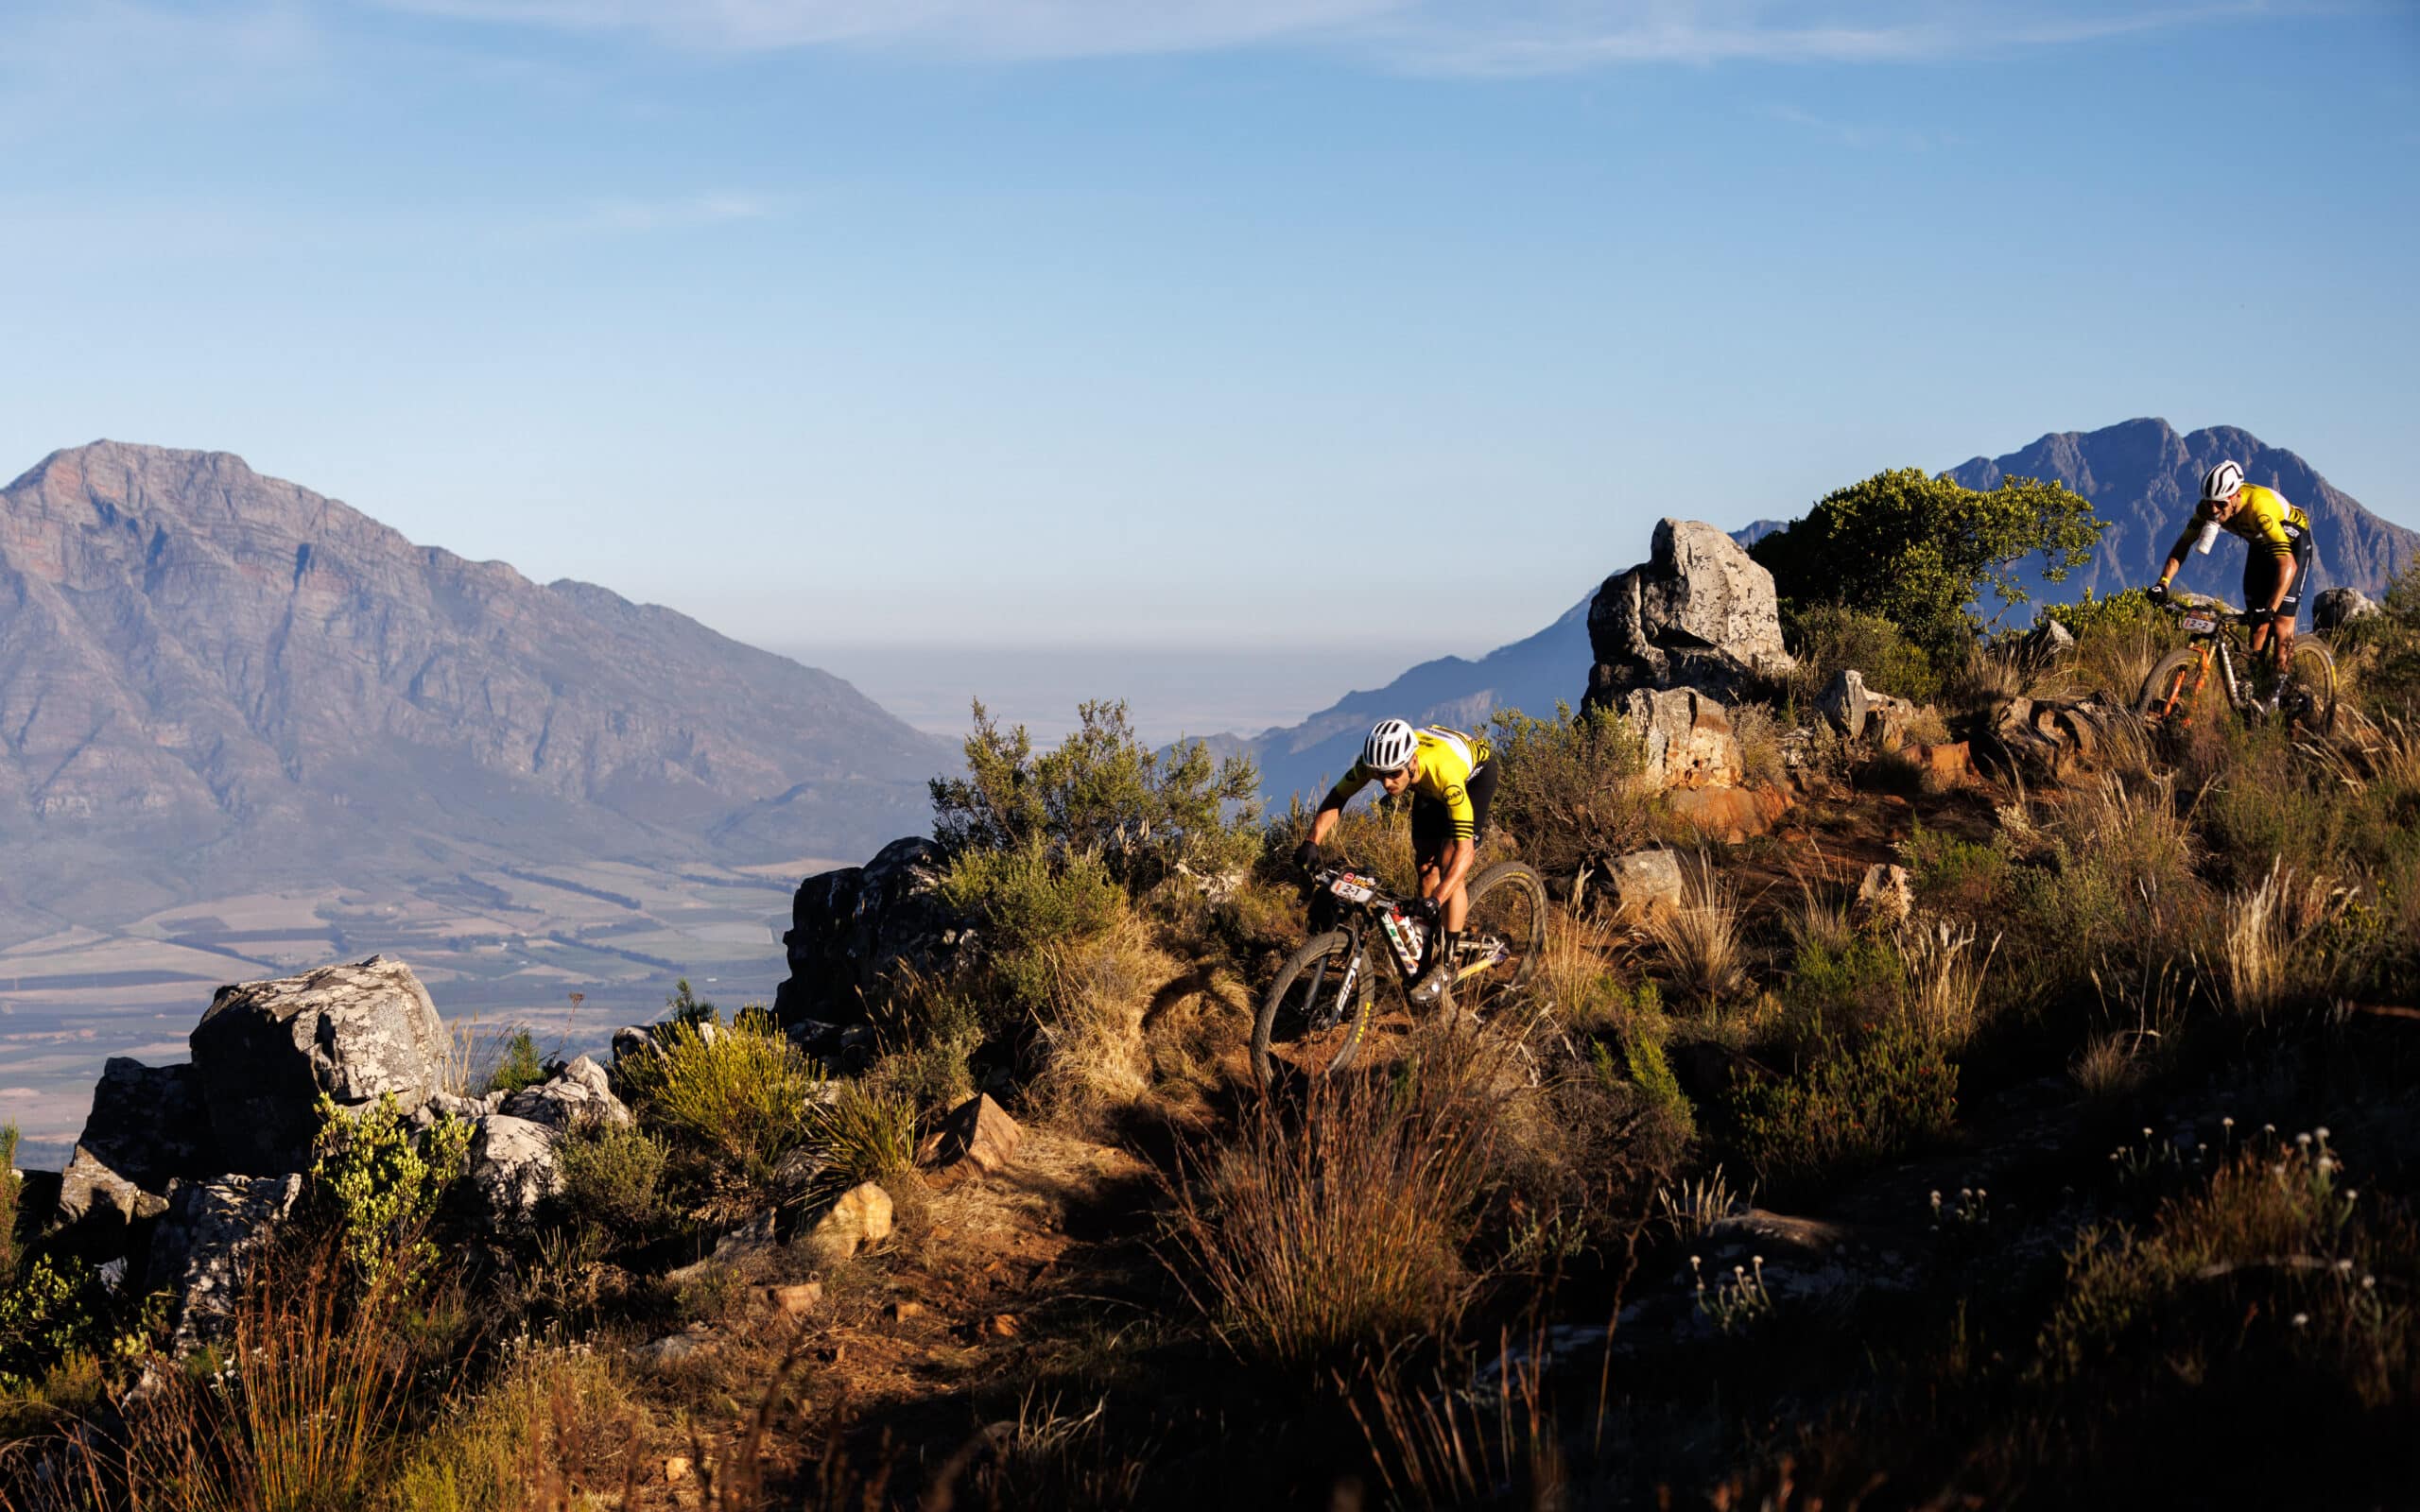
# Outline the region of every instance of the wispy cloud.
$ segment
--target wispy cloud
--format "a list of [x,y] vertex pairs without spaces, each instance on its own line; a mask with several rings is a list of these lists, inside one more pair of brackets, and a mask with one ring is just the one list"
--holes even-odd
[[759,220],[771,216],[776,212],[771,202],[756,196],[735,193],[711,193],[692,197],[662,199],[606,199],[572,216],[538,223],[542,229],[581,232],[636,233]]
[[374,0],[391,8],[475,22],[638,36],[690,49],[756,51],[839,45],[888,47],[996,58],[1042,58],[1204,50],[1283,43],[1338,50],[1413,71],[1517,76],[1651,63],[1709,64],[1728,61],[1903,62],[2001,50],[2048,47],[2276,11],[2278,0],[2084,5],[2073,0],[1844,0],[1820,12],[1796,0]]
[[1885,149],[1918,152],[1957,146],[1962,139],[1954,133],[1923,127],[1873,125],[1841,120],[1785,103],[1771,103],[1760,108],[1760,115],[1841,146],[1861,150]]

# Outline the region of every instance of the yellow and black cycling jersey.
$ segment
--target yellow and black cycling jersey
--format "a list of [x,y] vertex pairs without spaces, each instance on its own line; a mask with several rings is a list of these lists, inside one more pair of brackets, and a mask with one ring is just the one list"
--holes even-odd
[[[1453,839],[1473,839],[1478,823],[1472,792],[1473,775],[1488,766],[1493,751],[1484,736],[1434,725],[1414,732],[1418,774],[1410,785],[1418,808],[1420,800],[1443,806]],[[1380,774],[1357,762],[1333,788],[1323,806],[1340,807]]]
[[[2307,514],[2272,489],[2246,483],[2239,488],[2238,507],[2223,523],[2223,528],[2250,543],[2256,552],[2264,549],[2273,557],[2290,558],[2296,554],[2297,543],[2310,532],[2310,523]],[[2212,503],[2206,500],[2198,507],[2170,555],[2182,559],[2195,534],[2217,519]]]

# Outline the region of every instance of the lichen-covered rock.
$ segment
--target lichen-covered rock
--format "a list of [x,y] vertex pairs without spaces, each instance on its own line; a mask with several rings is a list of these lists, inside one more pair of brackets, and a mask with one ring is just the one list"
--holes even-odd
[[528,1224],[544,1199],[562,1190],[562,1178],[555,1153],[556,1131],[545,1124],[503,1113],[492,1113],[479,1120],[469,1149],[468,1178],[485,1205],[491,1227],[507,1228]]
[[294,1209],[303,1189],[300,1174],[277,1176],[224,1176],[212,1180],[175,1183],[151,1246],[147,1289],[172,1291],[180,1299],[180,1317],[172,1337],[172,1352],[180,1356],[228,1332],[245,1280],[245,1264]]
[[496,1111],[514,1117],[543,1124],[558,1131],[567,1131],[584,1125],[597,1123],[627,1125],[633,1121],[631,1111],[613,1091],[607,1073],[589,1057],[581,1055],[544,1083],[504,1095]]
[[1840,670],[1817,699],[1816,710],[1850,739],[1869,741],[1885,751],[1895,750],[1906,744],[1924,710],[1910,700],[1870,688],[1859,670]]
[[864,1022],[866,995],[889,973],[903,965],[925,972],[945,968],[972,936],[970,921],[946,905],[937,894],[942,852],[929,839],[909,836],[889,844],[863,868],[845,868],[805,878],[794,897],[792,928],[783,936],[791,975],[776,989],[775,1013],[785,1026],[810,1019],[846,1025]]
[[163,1213],[171,1180],[208,1175],[217,1160],[193,1066],[150,1067],[129,1057],[112,1057],[105,1063],[87,1122],[62,1176],[58,1213],[71,1247],[94,1259],[122,1254],[129,1226]]
[[1741,752],[1726,711],[1718,699],[1692,687],[1661,691],[1635,690],[1628,694],[1620,706],[1624,718],[1642,739],[1645,760],[1642,776],[1658,788],[1736,785],[1744,772]]
[[1772,576],[1729,536],[1710,524],[1667,518],[1654,530],[1649,561],[1606,579],[1592,602],[1587,619],[1594,661],[1583,702],[1590,707],[1618,706],[1633,690],[1693,687],[1725,698],[1787,672],[1795,664],[1783,644]]
[[813,1226],[802,1242],[826,1263],[834,1264],[854,1255],[863,1245],[878,1242],[890,1234],[893,1222],[893,1205],[888,1193],[878,1183],[865,1182],[844,1194]]
[[1685,902],[1685,881],[1677,853],[1665,850],[1643,850],[1616,857],[1608,864],[1606,879],[1616,900],[1616,917],[1625,922],[1647,923],[1678,910]]
[[448,1045],[446,1032],[425,989],[403,962],[374,955],[358,963],[326,967],[294,976],[222,987],[190,1038],[194,1066],[225,1169],[245,1174],[274,1174],[307,1169],[317,1121],[315,1102],[323,1093],[343,1107],[359,1107],[391,1092],[408,1113],[440,1089]]

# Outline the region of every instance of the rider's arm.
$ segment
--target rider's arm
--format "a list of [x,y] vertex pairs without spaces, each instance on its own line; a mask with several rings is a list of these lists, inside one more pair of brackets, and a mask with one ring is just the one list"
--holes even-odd
[[1357,763],[1322,799],[1314,816],[1309,840],[1314,847],[1323,845],[1339,824],[1342,810],[1370,780]]
[[2178,572],[2200,531],[2209,523],[2198,508],[2188,519],[2185,529],[2172,545],[2158,578],[2159,585],[2167,586]]

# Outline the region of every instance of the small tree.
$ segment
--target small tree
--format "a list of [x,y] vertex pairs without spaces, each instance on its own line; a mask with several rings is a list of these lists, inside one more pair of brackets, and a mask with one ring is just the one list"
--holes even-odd
[[1798,607],[1826,602],[1884,616],[1899,625],[1916,644],[1935,655],[1956,651],[1980,626],[1967,606],[1988,589],[2007,607],[2029,597],[2014,569],[2038,552],[2048,557],[2043,576],[2054,583],[2086,561],[2103,528],[2087,500],[2057,484],[2012,476],[1992,491],[1976,491],[1912,468],[1882,472],[1824,497],[1804,519],[1757,541],[1750,554],[1773,573],[1778,593]]
[[955,850],[1010,850],[1039,845],[1098,855],[1128,885],[1146,885],[1181,863],[1222,868],[1242,858],[1250,847],[1242,832],[1256,816],[1257,770],[1247,757],[1214,759],[1203,742],[1182,743],[1164,752],[1151,750],[1132,732],[1124,701],[1086,701],[1079,705],[1080,728],[1054,749],[1037,754],[1024,726],[1003,732],[978,699],[973,706],[974,730],[964,744],[967,776],[931,781],[937,839]]

